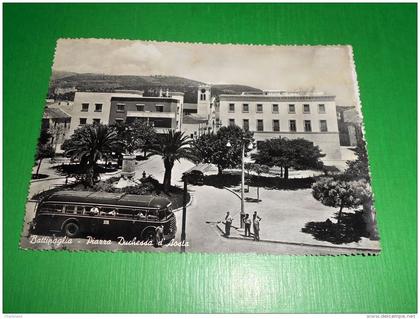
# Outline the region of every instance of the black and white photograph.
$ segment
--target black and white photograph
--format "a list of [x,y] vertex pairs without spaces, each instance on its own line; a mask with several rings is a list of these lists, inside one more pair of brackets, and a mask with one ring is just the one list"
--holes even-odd
[[57,43],[29,187],[20,245],[22,249],[88,251],[247,253],[291,255],[377,255],[381,250],[364,132],[362,111],[352,47],[346,45],[282,46],[207,44],[102,39],[59,39]]

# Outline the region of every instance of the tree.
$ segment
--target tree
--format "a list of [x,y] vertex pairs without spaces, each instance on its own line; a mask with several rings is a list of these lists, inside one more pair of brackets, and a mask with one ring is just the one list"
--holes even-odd
[[357,159],[353,161],[347,161],[346,163],[348,166],[344,174],[350,179],[364,179],[370,182],[370,180],[367,151],[365,146],[365,142],[363,141],[357,145],[355,152],[357,156]]
[[120,147],[120,143],[118,140],[116,130],[107,125],[99,124],[95,124],[91,125],[86,125],[76,130],[67,142],[63,144],[63,148],[65,151],[65,155],[78,160],[83,172],[86,174],[85,181],[89,186],[93,186],[97,178],[98,174],[96,170],[97,161],[102,159],[107,160],[111,156],[112,152]]
[[[251,170],[255,172],[259,176],[264,173],[268,173],[269,171],[269,167],[266,165],[254,164],[251,166]],[[259,195],[259,184],[258,182],[257,191],[257,196],[258,202],[260,198]]]
[[[252,142],[252,133],[248,131],[244,131],[240,127],[233,125],[225,127],[221,127],[216,134],[212,133],[202,135],[193,142],[193,151],[200,161],[215,164],[218,168],[218,174],[221,175],[224,169],[237,167],[241,164],[242,158],[242,150],[243,144],[246,141]],[[248,150],[245,147],[245,154]],[[230,146],[227,145],[229,141]]]
[[329,177],[319,179],[312,187],[312,196],[326,206],[335,207],[339,208],[337,220],[341,223],[343,208],[356,208],[363,204],[371,198],[371,192],[369,184],[365,180],[349,181],[341,179],[336,179]]
[[53,148],[51,144],[48,143],[51,136],[51,134],[49,134],[48,130],[44,129],[42,129],[38,141],[36,155],[36,161],[38,161],[37,168],[35,175],[35,178],[38,178],[39,174],[39,172],[43,159],[53,157],[55,153]]
[[277,138],[275,139],[271,139],[261,142],[257,153],[252,156],[256,164],[262,164],[270,167],[274,166],[278,166],[284,169],[284,179],[288,179],[289,168],[300,169],[321,169],[324,165],[319,159],[324,156],[318,146],[316,146],[311,142],[301,138],[297,139]]
[[191,151],[190,147],[190,142],[187,136],[182,132],[171,130],[169,130],[167,134],[164,134],[159,137],[159,143],[155,145],[151,150],[151,155],[158,155],[162,157],[164,164],[165,170],[163,184],[163,188],[165,192],[168,192],[171,185],[171,181],[172,171],[175,161],[179,161],[184,158],[185,159],[193,160],[197,159]]
[[41,130],[40,135],[38,139],[37,147],[35,159],[38,163],[37,164],[37,169],[35,174],[35,178],[38,178],[39,172],[41,165],[42,162],[44,158],[50,158],[54,156],[55,154],[54,150],[51,144],[50,145],[51,135],[48,129],[44,128],[42,129]]
[[135,151],[142,149],[144,153],[144,156],[146,156],[146,152],[148,147],[156,140],[156,132],[154,128],[143,121],[138,119],[133,122],[129,124],[125,123],[117,123],[111,126],[115,128],[118,135],[118,138],[121,142],[121,149],[120,153],[124,152],[132,155]]

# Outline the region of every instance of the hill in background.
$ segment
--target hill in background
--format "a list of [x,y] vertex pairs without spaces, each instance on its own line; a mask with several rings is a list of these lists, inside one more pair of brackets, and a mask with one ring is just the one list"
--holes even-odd
[[[57,71],[53,71],[49,87],[48,98],[61,99],[72,99],[75,93],[69,93],[58,95],[54,93],[56,88],[70,88],[74,87],[80,91],[111,92],[118,89],[135,90],[143,90],[145,96],[155,96],[159,94],[159,90],[179,91],[184,93],[184,101],[187,103],[195,103],[197,100],[197,92],[198,86],[205,83],[181,77],[156,75],[150,76],[112,75],[86,73],[80,74],[71,72]],[[242,92],[261,92],[261,90],[248,86],[232,84],[225,84],[221,85],[212,85],[212,95],[227,94],[239,94]]]

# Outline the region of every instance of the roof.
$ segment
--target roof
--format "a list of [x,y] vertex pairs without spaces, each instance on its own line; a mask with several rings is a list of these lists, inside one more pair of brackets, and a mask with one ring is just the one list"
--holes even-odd
[[130,97],[114,95],[111,97],[111,101],[144,101],[157,102],[161,102],[178,103],[178,100],[173,98],[167,97],[148,97],[142,96],[134,97]]
[[137,207],[163,208],[168,207],[171,203],[169,200],[163,197],[150,195],[136,195],[121,193],[94,192],[84,191],[58,191],[45,199],[45,201],[73,202],[92,203],[98,205],[117,205]]
[[184,115],[183,118],[183,124],[194,124],[207,123],[207,119],[196,114],[190,114],[188,115]]
[[186,110],[186,109],[191,110],[197,110],[197,103],[184,103],[183,105],[183,109]]
[[71,118],[71,116],[59,108],[52,107],[54,108],[47,107],[46,109],[45,107],[43,118],[48,119],[58,119],[67,118]]

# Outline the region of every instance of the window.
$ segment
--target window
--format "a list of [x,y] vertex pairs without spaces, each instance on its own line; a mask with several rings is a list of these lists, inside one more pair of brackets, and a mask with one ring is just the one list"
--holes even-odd
[[248,113],[249,111],[249,104],[243,104],[243,111],[244,113]]
[[41,209],[43,212],[52,213],[62,213],[64,208],[63,205],[55,204],[51,204],[47,203],[41,207]]
[[263,124],[263,120],[259,120],[261,119],[257,120],[257,131],[263,131],[264,129]]
[[289,123],[289,128],[291,132],[296,132],[296,120],[290,120]]
[[156,105],[155,108],[156,108],[156,112],[163,112],[163,105]]
[[263,105],[261,104],[257,104],[257,113],[262,113],[263,111]]
[[124,112],[125,110],[125,104],[119,103],[117,105],[117,112]]
[[327,132],[328,130],[327,125],[327,121],[325,120],[320,120],[320,131],[323,132]]
[[325,108],[325,104],[319,104],[318,107],[318,112],[322,114],[325,113],[326,113]]
[[93,119],[93,124],[100,124],[100,119]]
[[310,105],[308,104],[304,104],[303,107],[303,113],[310,113]]
[[295,113],[295,105],[293,104],[289,104],[289,113]]
[[229,112],[234,112],[235,110],[235,104],[231,103],[229,105]]
[[312,130],[311,125],[311,121],[309,120],[305,120],[304,123],[304,128],[305,132],[311,132]]
[[88,112],[89,107],[89,103],[82,103],[82,107],[81,111],[84,112]]
[[80,118],[79,121],[80,126],[81,125],[85,125],[87,123],[87,119],[85,118]]
[[144,112],[144,106],[145,108],[144,104],[136,104],[136,107],[137,111]]
[[66,205],[65,208],[65,213],[68,214],[74,214],[75,212],[75,206],[71,205]]
[[102,112],[102,107],[103,105],[99,103],[98,103],[96,104],[95,105],[95,112]]
[[116,118],[115,121],[117,124],[122,124],[124,120],[121,118]]
[[206,91],[205,89],[201,89],[200,96],[200,100],[204,101],[205,99],[206,101]]
[[272,107],[272,113],[278,113],[279,112],[279,108],[278,104],[273,104]]
[[235,124],[235,120],[233,119],[229,119],[229,126],[234,126]]
[[273,131],[280,131],[280,125],[279,120],[273,120]]
[[248,119],[244,119],[243,122],[243,128],[245,131],[249,131],[249,121]]

